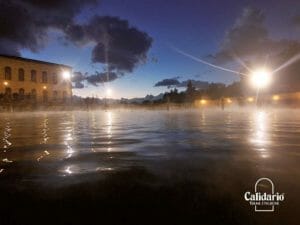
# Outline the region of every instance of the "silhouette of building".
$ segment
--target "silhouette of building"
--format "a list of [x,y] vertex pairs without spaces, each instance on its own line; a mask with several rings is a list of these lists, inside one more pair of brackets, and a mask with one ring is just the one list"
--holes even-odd
[[65,65],[30,59],[19,57],[3,55],[0,55],[0,97],[3,98],[18,101],[27,100],[34,101],[37,103],[62,102],[67,102],[71,99],[72,93],[72,87],[70,77],[72,71],[72,67]]

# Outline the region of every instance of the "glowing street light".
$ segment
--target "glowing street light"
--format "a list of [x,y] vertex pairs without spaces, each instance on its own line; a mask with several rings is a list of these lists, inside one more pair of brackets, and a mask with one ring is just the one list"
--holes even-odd
[[199,101],[201,102],[200,103],[203,105],[204,105],[208,102],[204,99],[203,99]]
[[261,69],[254,71],[251,75],[251,76],[250,80],[254,87],[259,88],[257,89],[263,88],[270,84],[271,80],[271,73],[269,72],[265,69]]
[[47,88],[47,86],[43,86],[43,89],[46,90]]
[[248,97],[247,100],[249,102],[253,102],[254,100],[254,98],[252,97]]
[[70,80],[71,79],[71,75],[69,71],[66,70],[62,72],[64,73],[61,75],[63,75],[63,79],[66,80]]
[[106,90],[106,94],[109,98],[112,94],[112,89],[108,88]]
[[275,101],[277,101],[281,98],[277,95],[275,95],[271,98]]
[[8,86],[8,82],[5,81],[3,84],[5,85],[3,86]]

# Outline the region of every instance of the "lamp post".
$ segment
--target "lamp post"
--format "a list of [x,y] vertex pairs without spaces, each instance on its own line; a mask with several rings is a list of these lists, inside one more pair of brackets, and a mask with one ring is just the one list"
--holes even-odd
[[259,93],[260,89],[267,87],[271,82],[271,74],[267,69],[264,68],[256,70],[251,74],[250,79],[251,84],[256,88],[256,105],[257,105]]
[[63,71],[63,72],[62,76],[63,74],[63,79],[69,81],[71,78],[71,73],[68,71],[67,70]]

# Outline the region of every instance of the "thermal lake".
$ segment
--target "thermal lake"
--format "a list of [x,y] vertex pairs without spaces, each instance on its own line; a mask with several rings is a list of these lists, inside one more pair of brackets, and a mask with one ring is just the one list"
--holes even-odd
[[[275,109],[207,110],[176,110],[172,111],[144,110],[117,110],[82,112],[49,112],[0,114],[0,194],[1,200],[0,223],[24,224],[39,223],[39,218],[49,217],[48,221],[43,221],[39,224],[90,224],[97,219],[102,224],[265,224],[270,221],[274,224],[297,224],[299,219],[300,161],[300,111]],[[244,198],[245,191],[254,191],[254,183],[261,177],[268,177],[274,182],[275,192],[285,193],[285,200],[271,213],[257,213]]]

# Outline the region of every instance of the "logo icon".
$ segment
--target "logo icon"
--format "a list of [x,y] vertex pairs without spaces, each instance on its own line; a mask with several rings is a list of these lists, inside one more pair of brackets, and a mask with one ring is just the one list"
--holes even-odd
[[278,206],[285,198],[284,193],[275,192],[275,188],[274,184],[271,179],[267,178],[264,177],[257,180],[254,187],[254,194],[249,191],[245,192],[244,197],[247,202],[251,205],[255,207],[255,212],[274,212],[275,206]]

